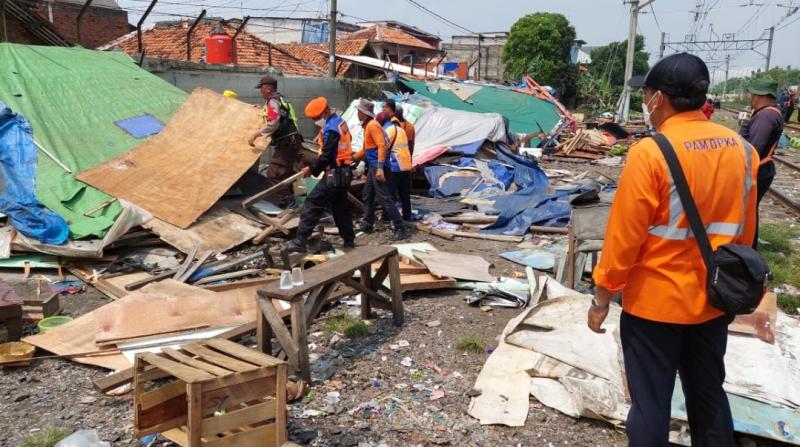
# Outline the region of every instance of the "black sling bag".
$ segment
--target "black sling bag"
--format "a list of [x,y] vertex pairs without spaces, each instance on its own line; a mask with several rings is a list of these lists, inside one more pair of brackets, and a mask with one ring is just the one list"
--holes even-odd
[[707,281],[707,290],[709,303],[716,308],[728,314],[750,314],[758,307],[767,288],[767,282],[769,275],[769,267],[759,253],[750,246],[737,244],[725,244],[713,250],[679,161],[672,145],[664,135],[656,134],[654,138],[665,158],[695,239],[699,247],[708,272]]

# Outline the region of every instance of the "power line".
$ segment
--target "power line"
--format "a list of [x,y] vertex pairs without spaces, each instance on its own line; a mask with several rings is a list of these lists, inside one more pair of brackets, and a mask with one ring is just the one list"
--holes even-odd
[[[157,5],[171,5],[179,7],[199,7],[211,9],[228,9],[235,10],[258,11],[266,12],[287,11],[316,12],[318,11],[309,9],[299,10],[299,6],[309,3],[309,1],[303,1],[294,3],[294,9],[291,5],[285,8],[279,9],[277,8],[284,5],[280,5],[270,8],[257,8],[234,6],[213,5],[206,3],[173,2],[172,2],[160,0]],[[151,3],[151,0],[126,0],[128,1],[142,3]],[[129,10],[134,8],[125,8]]]
[[420,4],[415,0],[407,0],[411,4],[442,22],[449,25],[455,29],[462,30],[470,34],[478,34],[440,15],[424,6]]

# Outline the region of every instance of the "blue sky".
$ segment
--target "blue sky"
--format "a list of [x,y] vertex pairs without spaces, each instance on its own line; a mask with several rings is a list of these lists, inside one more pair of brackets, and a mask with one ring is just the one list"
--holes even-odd
[[[686,34],[695,34],[700,40],[719,39],[726,33],[734,33],[737,39],[754,39],[766,36],[765,29],[780,22],[773,44],[772,65],[800,67],[800,12],[785,18],[793,6],[800,6],[800,0],[657,0],[639,18],[639,33],[645,35],[648,52],[656,59],[662,30],[668,33],[668,41],[683,41]],[[538,0],[437,0],[415,0],[420,4],[462,27],[474,32],[507,31],[520,16],[540,11],[557,12],[565,15],[576,29],[578,37],[593,46],[627,38],[629,7],[620,0],[562,0],[557,2]],[[328,12],[328,0],[160,0],[150,21],[173,19],[179,15],[196,16],[204,6],[210,15],[231,18],[245,15],[315,17]],[[446,42],[452,34],[466,34],[464,30],[448,24],[417,8],[408,0],[338,0],[338,8],[346,21],[391,19],[411,24],[442,37]],[[763,57],[749,51],[731,52],[731,77],[764,65]],[[131,23],[136,22],[150,0],[118,0],[121,6],[129,10]],[[701,53],[711,68],[722,65],[724,53],[713,54]],[[759,50],[766,53],[766,44]],[[692,13],[699,8],[700,14]]]

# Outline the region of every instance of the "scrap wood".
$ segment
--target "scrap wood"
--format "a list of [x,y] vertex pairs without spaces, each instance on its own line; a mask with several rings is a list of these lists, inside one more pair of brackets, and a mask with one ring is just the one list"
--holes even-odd
[[265,190],[253,195],[242,202],[242,207],[246,209],[250,208],[254,203],[260,200],[282,187],[284,187],[293,183],[297,180],[303,177],[303,172],[299,172],[268,188]]
[[498,235],[490,234],[476,233],[461,231],[448,231],[455,236],[460,237],[480,239],[496,241],[501,242],[514,242],[518,243],[523,241],[524,237],[522,236]]
[[[216,275],[208,276],[198,280],[193,284],[198,286],[208,284],[214,282],[223,280],[240,278],[246,276],[262,273],[264,271],[260,269],[246,269],[233,272]],[[276,278],[272,278],[273,280]]]
[[185,258],[184,261],[173,276],[172,279],[177,279],[184,275],[194,261],[197,252],[200,245],[195,245],[190,251]]
[[282,228],[286,229],[284,233],[288,236],[288,229],[295,229],[299,224],[299,218],[293,210],[283,214],[276,219],[269,219],[272,223],[270,225],[255,236],[252,241],[254,245],[259,245],[263,242],[265,238],[278,231]]
[[188,228],[184,229],[156,218],[150,220],[141,225],[159,236],[161,240],[187,254],[197,245],[200,252],[212,250],[217,253],[223,253],[251,239],[261,231],[262,225],[219,205],[215,205]]
[[79,173],[76,177],[110,195],[130,202],[150,212],[153,216],[181,228],[186,229],[217,202],[255,161],[260,157],[262,150],[249,147],[246,142],[248,137],[261,121],[260,111],[240,101],[233,101],[208,89],[198,88],[193,91],[163,130],[140,145],[116,158]]
[[130,339],[153,335],[176,333],[191,329],[221,327],[242,324],[256,319],[255,292],[250,296],[240,294],[236,291],[216,293],[168,279],[164,281],[150,285],[119,300],[96,309],[92,313],[97,325],[95,336],[95,344],[106,344],[125,339]]
[[213,252],[209,250],[204,253],[194,264],[189,267],[189,269],[178,278],[177,277],[177,281],[181,282],[185,282],[204,264],[213,253]]
[[423,232],[441,237],[448,240],[454,240],[455,235],[448,231],[437,229],[431,226],[422,224],[417,222],[416,227],[417,229]]
[[430,273],[439,278],[453,278],[472,281],[489,282],[493,282],[494,278],[487,272],[492,265],[480,256],[452,253],[441,251],[432,251],[428,252],[414,251],[413,254],[417,258],[429,269]]

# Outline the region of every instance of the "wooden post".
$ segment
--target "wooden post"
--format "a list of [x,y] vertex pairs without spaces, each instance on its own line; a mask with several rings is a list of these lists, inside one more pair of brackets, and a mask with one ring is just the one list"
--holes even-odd
[[188,447],[201,447],[202,417],[202,383],[197,382],[195,383],[187,384],[188,413],[187,417]]
[[392,308],[394,325],[399,327],[403,325],[404,321],[404,312],[403,308],[401,283],[399,265],[399,254],[394,254],[385,260],[388,264],[390,282],[390,286],[392,298]]
[[308,351],[307,330],[305,315],[305,309],[302,301],[294,301],[291,310],[292,337],[297,345],[297,363],[301,378],[311,384],[311,376]]
[[[360,316],[362,320],[369,320],[371,317],[371,313],[370,298],[367,294],[363,293],[361,295],[361,314]],[[370,289],[373,288],[372,281],[371,270],[371,266],[365,266],[360,268],[360,281],[363,286]]]

